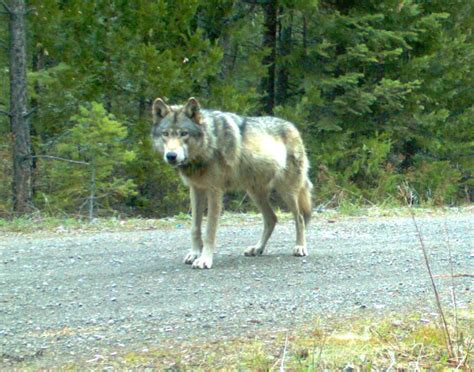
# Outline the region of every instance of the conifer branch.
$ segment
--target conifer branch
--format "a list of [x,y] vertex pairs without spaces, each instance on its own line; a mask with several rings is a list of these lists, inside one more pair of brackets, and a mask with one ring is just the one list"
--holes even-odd
[[13,11],[11,9],[4,0],[0,0],[0,4],[2,4],[4,8],[9,15],[12,15],[13,13]]
[[9,117],[10,117],[12,116],[10,112],[2,110],[0,110],[0,114],[3,114]]
[[246,16],[250,13],[253,13],[255,8],[256,4],[252,3],[250,3],[250,9],[246,9],[242,8],[242,9],[232,16],[227,17],[222,20],[222,25],[228,25],[238,21]]

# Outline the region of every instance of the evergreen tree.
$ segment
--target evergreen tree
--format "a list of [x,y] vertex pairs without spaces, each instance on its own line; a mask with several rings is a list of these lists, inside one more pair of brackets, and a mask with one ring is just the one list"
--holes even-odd
[[[116,0],[87,2],[76,0],[66,2],[30,0],[29,4],[34,10],[29,14],[28,93],[35,111],[31,116],[32,130],[34,188],[37,205],[42,209],[57,202],[56,211],[62,208],[72,211],[90,199],[90,188],[85,188],[69,200],[62,185],[68,172],[82,172],[82,176],[91,179],[89,166],[41,160],[44,155],[69,158],[73,153],[64,152],[58,144],[71,141],[71,119],[86,102],[99,102],[105,110],[104,117],[110,114],[126,129],[126,136],[116,143],[122,151],[133,150],[136,156],[121,167],[113,167],[106,182],[114,178],[132,180],[138,193],[109,199],[107,209],[127,210],[136,214],[160,216],[178,213],[187,209],[187,192],[173,170],[161,162],[151,149],[149,135],[151,127],[149,103],[158,95],[178,104],[191,96],[198,96],[206,107],[253,115],[269,110],[269,101],[274,113],[294,122],[302,131],[311,162],[317,200],[335,205],[344,201],[376,202],[399,199],[398,187],[406,182],[412,186],[420,202],[451,203],[472,200],[474,191],[473,179],[474,59],[472,28],[474,21],[474,6],[469,2],[421,1],[417,0],[401,1],[268,0],[156,1],[142,0],[131,3]],[[12,143],[8,117],[0,115],[0,213],[6,214],[12,207],[11,179],[13,170],[9,153]],[[8,60],[0,54],[0,110],[7,111],[10,98]],[[9,32],[3,22],[0,26],[0,41],[7,45]]]
[[[322,3],[305,30],[304,40],[292,45],[301,51],[292,53],[294,67],[290,72],[291,80],[299,82],[293,98],[278,110],[280,114],[304,125],[313,164],[319,168],[317,185],[320,197],[327,199],[334,195],[346,198],[380,200],[397,194],[397,187],[405,180],[409,180],[418,192],[420,200],[434,200],[438,202],[452,202],[461,187],[461,163],[442,160],[438,164],[434,150],[441,125],[447,118],[446,104],[433,103],[435,93],[426,86],[437,74],[436,87],[448,87],[448,75],[439,75],[440,66],[444,63],[470,80],[472,63],[455,67],[454,61],[445,58],[441,63],[439,53],[444,49],[454,52],[452,43],[446,43],[443,34],[452,15],[422,3],[410,2],[397,3],[389,2],[328,2]],[[472,59],[472,42],[459,35],[462,40],[457,52],[464,48],[465,61]],[[423,101],[431,102],[430,109]],[[472,6],[467,13],[472,17]],[[426,165],[426,157],[431,158]],[[463,103],[463,109],[469,106]],[[471,173],[465,167],[464,172]],[[460,151],[465,154],[465,148]]]
[[44,200],[49,202],[46,206],[55,209],[72,211],[78,208],[80,212],[86,206],[90,220],[94,217],[96,204],[108,211],[112,201],[118,198],[124,199],[128,196],[135,193],[135,185],[133,181],[120,172],[126,164],[134,160],[135,152],[124,150],[123,143],[127,136],[127,129],[111,115],[107,113],[101,104],[93,102],[89,107],[81,106],[79,114],[71,118],[72,125],[56,145],[54,153],[59,155],[64,161],[58,159],[52,165],[49,173],[52,189],[48,195],[44,195]]

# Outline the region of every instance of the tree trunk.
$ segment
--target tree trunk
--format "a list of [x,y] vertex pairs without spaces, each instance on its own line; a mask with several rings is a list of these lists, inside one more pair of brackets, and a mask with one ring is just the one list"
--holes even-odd
[[246,17],[254,12],[255,4],[248,8],[242,2],[233,2],[230,15],[222,20],[220,28],[221,32],[218,39],[218,42],[223,51],[223,56],[221,64],[222,68],[220,74],[221,79],[226,79],[233,72],[238,53],[238,44],[233,41],[232,36],[232,27],[234,23]]
[[219,39],[219,44],[223,51],[223,56],[221,64],[221,68],[220,77],[223,79],[227,78],[233,70],[235,58],[235,55],[237,51],[236,44],[232,43],[231,36],[229,32],[225,31]]
[[261,85],[261,89],[264,95],[262,101],[264,113],[272,114],[275,102],[275,70],[276,50],[277,28],[277,18],[278,0],[273,0],[264,5],[264,25],[263,48],[270,50],[270,53],[264,57],[262,62],[268,69],[268,73],[266,77],[262,79]]
[[[282,61],[279,65],[277,70],[276,85],[276,90],[275,101],[277,105],[281,105],[285,104],[288,97],[289,82],[288,73],[288,69],[286,63],[286,61]],[[280,22],[279,33],[279,51],[278,56],[284,58],[291,54],[292,34],[292,28],[293,16],[291,12],[287,25],[282,26]]]
[[[44,51],[43,46],[35,50],[32,57],[32,71],[37,72],[43,70],[45,65]],[[34,181],[38,166],[36,156],[35,147],[31,145],[31,151],[32,161],[31,165],[32,169],[32,194],[35,195],[35,191],[36,186]],[[34,111],[36,118],[39,112],[39,104],[38,99],[34,97],[31,100],[31,110],[33,113]],[[34,125],[30,125],[30,134],[34,142],[34,138],[42,135],[41,131],[37,132]],[[39,97],[41,93],[41,87],[38,81],[36,81],[34,87],[35,96]],[[45,140],[41,137],[41,141]]]
[[25,21],[26,9],[24,0],[12,0],[9,7],[5,6],[10,18],[10,119],[13,136],[13,208],[15,215],[21,215],[31,212],[32,208],[32,166],[31,149],[30,126],[28,120],[27,100],[26,49],[26,38]]
[[96,165],[95,161],[91,161],[91,181],[90,188],[89,205],[88,212],[89,218],[89,222],[92,223],[94,219],[94,208],[96,189]]

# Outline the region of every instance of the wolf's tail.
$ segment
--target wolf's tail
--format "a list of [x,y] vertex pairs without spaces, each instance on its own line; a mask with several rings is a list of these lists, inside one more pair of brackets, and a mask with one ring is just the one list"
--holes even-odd
[[304,220],[306,225],[308,225],[310,221],[312,212],[312,204],[311,191],[313,187],[311,182],[307,178],[304,185],[300,190],[298,197],[298,203],[299,209],[303,215]]

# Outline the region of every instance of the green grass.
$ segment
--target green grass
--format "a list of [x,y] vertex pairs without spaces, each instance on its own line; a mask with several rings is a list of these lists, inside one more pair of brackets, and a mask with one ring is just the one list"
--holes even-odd
[[96,219],[91,223],[84,219],[74,218],[67,218],[47,217],[35,216],[33,217],[17,218],[10,220],[0,219],[0,232],[9,233],[21,233],[52,232],[61,233],[79,231],[122,231],[142,229],[142,230],[160,228],[165,228],[173,226],[172,222],[167,220],[149,219],[140,219],[134,218],[130,219],[104,218]]
[[[115,217],[103,218],[96,218],[91,224],[86,218],[58,217],[35,214],[25,217],[10,219],[0,219],[0,233],[20,233],[25,234],[41,232],[60,233],[91,231],[89,232],[106,231],[123,231],[189,227],[191,223],[191,216],[187,213],[182,213],[173,217],[158,219],[134,218],[119,218]],[[410,216],[410,209],[406,207],[394,207],[388,208],[376,206],[364,207],[344,202],[338,209],[325,210],[321,213],[313,213],[313,220],[336,219],[355,217],[368,217],[372,218],[402,216]],[[219,224],[224,225],[254,223],[260,223],[261,217],[259,213],[239,213],[225,212]],[[473,210],[473,207],[459,207],[457,208],[413,208],[412,210],[417,216],[462,213]],[[292,220],[292,216],[287,212],[277,209],[276,211],[279,221],[283,222]]]
[[[473,366],[473,354],[474,312],[472,308],[460,313],[458,328],[465,337],[457,343],[458,358],[449,360],[441,330],[433,318],[428,321],[418,315],[377,318],[325,320],[319,319],[303,329],[294,330],[288,333],[267,331],[251,336],[211,342],[192,342],[164,344],[159,348],[142,351],[126,352],[122,354],[104,358],[96,363],[88,363],[87,368],[102,368],[127,369],[154,368],[158,370],[183,371],[278,371],[283,364],[286,371],[305,371],[340,370],[349,366],[359,371],[382,370],[390,367],[394,370],[454,370],[459,364],[465,371]],[[284,361],[282,357],[286,343],[286,349]],[[81,369],[82,365],[76,365],[77,369]]]

